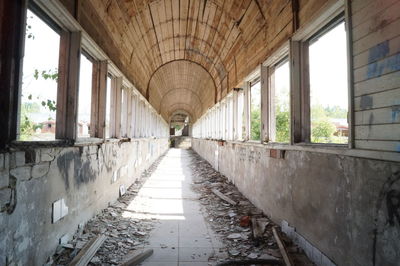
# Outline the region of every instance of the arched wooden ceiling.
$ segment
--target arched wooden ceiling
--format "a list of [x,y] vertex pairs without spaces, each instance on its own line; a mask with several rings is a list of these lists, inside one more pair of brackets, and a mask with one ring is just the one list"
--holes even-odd
[[147,96],[149,101],[158,112],[167,120],[168,118],[168,113],[175,111],[177,103],[186,103],[194,109],[190,113],[191,117],[197,119],[204,112],[215,103],[216,88],[212,77],[202,66],[190,61],[184,60],[175,60],[163,65],[153,73],[147,88]]
[[[176,61],[178,65],[189,65],[187,61],[198,65],[198,71],[208,73],[212,80],[216,90],[214,101],[219,101],[270,54],[291,37],[295,28],[300,26],[319,8],[329,0],[311,0],[307,1],[295,0],[61,0],[92,38],[96,41],[143,95],[147,96],[155,108],[159,108],[159,101],[173,86],[161,82],[180,78],[180,72],[162,67]],[[204,106],[197,108],[198,104],[193,102],[180,102],[184,104],[194,106],[193,116],[197,117],[205,110]],[[193,97],[186,97],[195,99],[194,91],[200,89],[193,81],[192,86],[186,88],[188,92],[193,90]],[[164,114],[171,112],[168,108],[175,103],[163,103],[161,107],[168,109],[159,111]],[[161,72],[170,73],[173,77],[161,77]],[[201,88],[201,90],[212,91],[214,88]],[[203,100],[200,91],[196,94]],[[206,107],[209,101],[204,99]],[[176,87],[182,88],[183,84]]]

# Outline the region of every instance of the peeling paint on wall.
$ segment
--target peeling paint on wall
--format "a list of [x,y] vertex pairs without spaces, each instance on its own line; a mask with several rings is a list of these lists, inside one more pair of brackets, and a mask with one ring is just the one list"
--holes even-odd
[[369,55],[368,62],[371,63],[381,59],[385,57],[390,51],[389,45],[389,41],[387,40],[369,49]]
[[397,122],[397,121],[400,117],[400,106],[395,106],[393,107],[392,108],[392,120],[393,124],[395,122]]
[[392,72],[396,71],[400,71],[400,53],[397,54],[392,56],[388,58],[381,61],[375,62],[368,65],[367,74],[367,76],[369,79],[381,76],[383,74]]

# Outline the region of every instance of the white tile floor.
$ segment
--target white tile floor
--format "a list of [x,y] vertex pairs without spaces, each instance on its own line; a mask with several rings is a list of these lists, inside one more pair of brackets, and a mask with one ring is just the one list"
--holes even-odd
[[206,223],[200,209],[200,204],[197,200],[198,195],[191,189],[192,177],[190,168],[188,166],[190,162],[190,156],[189,151],[180,149],[170,149],[157,168],[145,183],[136,198],[128,207],[128,211],[123,214],[124,216],[138,218],[154,218],[158,219],[155,229],[152,231],[147,243],[143,248],[153,248],[154,254],[141,264],[146,266],[161,265],[166,266],[173,265],[214,265],[216,262],[210,262],[208,258],[218,255],[219,247],[223,246]]

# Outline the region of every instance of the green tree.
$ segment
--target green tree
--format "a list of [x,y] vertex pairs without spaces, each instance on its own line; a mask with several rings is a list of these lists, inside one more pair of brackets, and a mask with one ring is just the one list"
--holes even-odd
[[339,106],[334,106],[332,107],[328,106],[324,108],[325,113],[327,117],[341,119],[339,118],[343,119],[347,118],[347,109],[342,108]]
[[254,140],[260,140],[261,130],[260,123],[261,125],[260,112],[260,108],[253,108],[255,109],[251,110],[251,139]]
[[312,142],[321,143],[328,143],[332,142],[332,137],[336,130],[336,128],[329,120],[325,118],[326,119],[321,119],[317,121],[313,122],[312,132],[311,133],[311,140]]
[[280,108],[276,108],[276,141],[279,142],[289,142],[290,140],[290,125],[289,127],[290,121],[290,115],[288,110],[286,110],[280,111]]
[[41,125],[37,125],[32,122],[29,118],[29,114],[40,111],[40,107],[39,104],[32,102],[27,102],[29,103],[25,103],[21,104],[21,108],[20,135],[20,139],[23,140],[29,140],[30,138],[38,128],[41,128]]

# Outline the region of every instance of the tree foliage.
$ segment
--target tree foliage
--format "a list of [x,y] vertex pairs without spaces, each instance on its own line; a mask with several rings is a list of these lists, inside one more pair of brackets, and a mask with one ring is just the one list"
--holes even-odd
[[279,142],[285,143],[290,141],[290,115],[288,110],[280,111],[278,107],[276,113],[276,141]]
[[260,140],[261,131],[260,122],[260,108],[254,108],[251,112],[251,129],[250,131],[252,140]]

